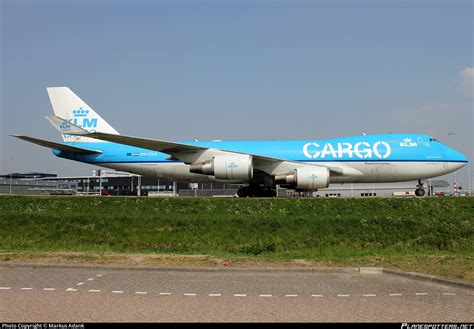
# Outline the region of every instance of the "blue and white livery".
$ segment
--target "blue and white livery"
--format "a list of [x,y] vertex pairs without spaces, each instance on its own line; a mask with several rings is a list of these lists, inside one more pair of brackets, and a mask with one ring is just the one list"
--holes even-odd
[[358,136],[325,140],[267,141],[240,141],[174,142],[121,135],[98,114],[67,87],[47,88],[55,116],[46,117],[62,135],[63,143],[58,143],[27,136],[13,135],[18,138],[53,149],[53,153],[59,157],[157,178],[181,182],[224,182],[244,184],[238,191],[238,196],[274,196],[276,184],[300,191],[313,191],[328,187],[330,183],[368,183],[419,180],[416,195],[424,195],[421,180],[447,174],[461,168],[467,164],[467,157],[432,137],[421,134],[389,134]]

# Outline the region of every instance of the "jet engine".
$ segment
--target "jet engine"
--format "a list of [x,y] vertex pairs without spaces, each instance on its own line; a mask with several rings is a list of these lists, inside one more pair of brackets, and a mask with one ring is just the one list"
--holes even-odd
[[304,167],[298,168],[286,174],[278,175],[275,176],[275,182],[278,184],[288,184],[293,188],[297,190],[306,191],[315,191],[321,188],[327,188],[329,185],[330,173],[328,168],[322,167]]
[[219,155],[203,162],[194,163],[190,165],[190,172],[193,173],[209,175],[215,176],[216,179],[233,180],[237,180],[246,181],[252,179],[253,175],[253,163],[251,155]]

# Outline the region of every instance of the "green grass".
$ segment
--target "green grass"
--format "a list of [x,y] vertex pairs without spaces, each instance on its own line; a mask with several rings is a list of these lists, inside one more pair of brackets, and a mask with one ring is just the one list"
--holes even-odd
[[458,255],[468,263],[463,272],[472,272],[474,249],[474,198],[342,199],[249,199],[205,198],[137,198],[59,197],[35,197],[1,196],[0,201],[0,251],[63,251],[118,252],[174,254],[204,254],[222,257],[236,257],[243,256],[269,260],[303,259],[344,263],[351,259],[388,258],[401,260],[409,255],[420,258],[424,255],[441,255],[446,258]]

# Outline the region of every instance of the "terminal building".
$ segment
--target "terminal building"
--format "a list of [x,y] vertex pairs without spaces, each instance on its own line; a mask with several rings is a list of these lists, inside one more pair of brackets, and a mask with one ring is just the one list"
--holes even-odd
[[[55,174],[39,173],[29,173],[23,174],[15,173],[0,175],[0,194],[51,195],[94,195],[117,196],[220,196],[235,196],[239,186],[235,184],[209,183],[203,184],[191,183],[179,183],[161,180],[129,173],[104,170],[96,170],[89,176],[81,176],[59,177]],[[296,197],[300,196],[313,197],[389,197],[414,196],[416,181],[411,182],[367,184],[332,184],[326,189],[308,193],[299,193],[292,190],[277,188],[278,197]],[[442,180],[426,180],[425,187],[428,195],[440,195],[449,194],[449,184]]]

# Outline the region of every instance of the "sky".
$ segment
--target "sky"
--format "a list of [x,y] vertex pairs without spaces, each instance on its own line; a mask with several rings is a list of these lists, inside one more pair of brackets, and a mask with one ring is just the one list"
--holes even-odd
[[[315,1],[146,1],[76,0],[62,1],[0,0],[1,46],[0,173],[39,171],[70,175],[88,175],[96,167],[57,158],[48,150],[10,137],[14,132],[60,142],[60,136],[43,117],[52,113],[46,90],[48,86],[68,86],[121,133],[173,141],[221,139],[226,140],[325,139],[375,133],[420,133],[432,135],[474,160],[474,127],[473,1],[383,1]],[[457,172],[457,180],[467,189],[469,171],[466,167]],[[451,174],[444,179],[452,182]]]

